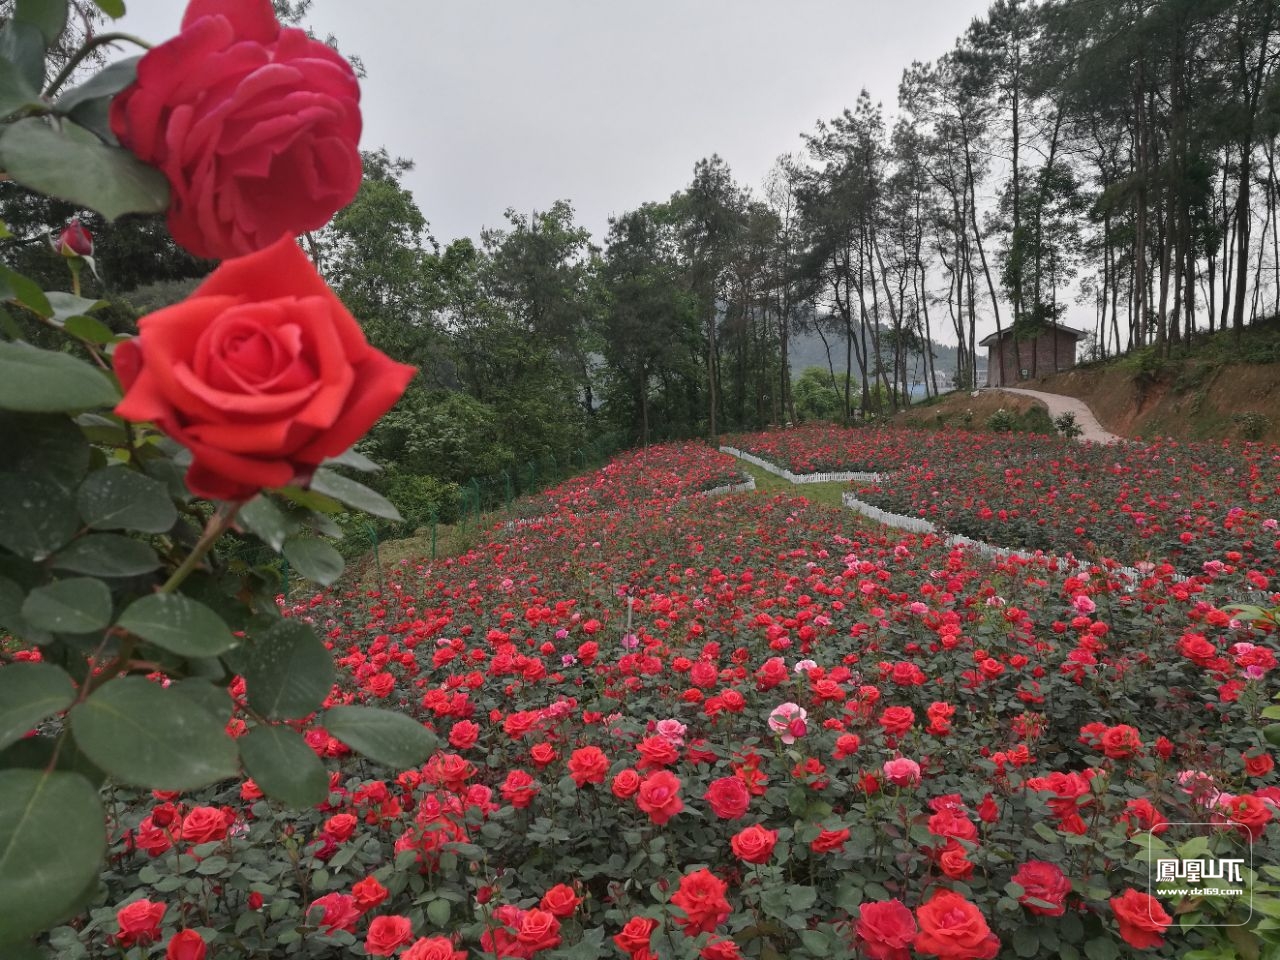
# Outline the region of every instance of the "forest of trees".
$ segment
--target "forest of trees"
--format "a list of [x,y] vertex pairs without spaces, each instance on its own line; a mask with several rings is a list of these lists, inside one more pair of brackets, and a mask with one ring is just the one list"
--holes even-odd
[[[790,348],[796,338],[821,339],[841,419],[907,404],[907,383],[944,373],[963,389],[979,382],[978,328],[1031,337],[1054,321],[1087,327],[1087,355],[1102,358],[1137,349],[1192,350],[1197,332],[1232,330],[1280,313],[1280,189],[1275,160],[1280,113],[1280,6],[1273,0],[999,0],[932,63],[907,65],[891,111],[862,94],[844,112],[805,131],[757,190],[741,184],[719,155],[698,160],[683,188],[611,219],[606,237],[591,238],[566,199],[529,215],[508,210],[503,226],[440,248],[402,179],[410,162],[370,151],[360,197],[308,243],[323,272],[382,349],[422,367],[423,375],[370,441],[384,454],[448,481],[452,464],[496,470],[546,454],[560,456],[606,431],[632,443],[757,427],[797,419]],[[103,290],[145,310],[182,296],[208,266],[181,256],[145,220],[109,226],[90,220],[99,239]],[[38,270],[38,234],[70,211],[33,207],[5,183],[0,214],[15,230],[19,266]],[[953,368],[936,368],[928,343],[957,343]],[[296,20],[307,4],[283,4]]]

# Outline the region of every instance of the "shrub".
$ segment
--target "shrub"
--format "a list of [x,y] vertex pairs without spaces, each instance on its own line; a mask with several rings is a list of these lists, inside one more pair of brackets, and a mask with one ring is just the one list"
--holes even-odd
[[987,418],[986,425],[991,431],[1001,433],[1012,432],[1017,426],[1017,418],[1015,414],[1001,407]]
[[1261,440],[1272,426],[1272,419],[1261,413],[1251,411],[1234,415],[1233,420],[1239,427],[1241,437],[1248,440],[1255,441]]
[[1053,419],[1053,425],[1059,434],[1065,438],[1070,439],[1075,439],[1083,434],[1083,430],[1076,421],[1074,412],[1067,411]]

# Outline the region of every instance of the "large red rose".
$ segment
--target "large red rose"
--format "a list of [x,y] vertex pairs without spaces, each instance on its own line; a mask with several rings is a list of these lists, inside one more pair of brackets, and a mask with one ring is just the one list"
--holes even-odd
[[372,956],[392,956],[400,947],[409,943],[413,938],[411,921],[402,915],[377,916],[370,924],[367,934],[365,947],[368,954]]
[[142,899],[132,902],[117,911],[118,934],[114,938],[116,943],[124,949],[136,944],[145,945],[158,941],[160,934],[160,923],[167,909],[165,904]]
[[1000,940],[993,934],[978,907],[953,891],[941,889],[927,902],[918,907],[916,913],[919,930],[914,945],[918,952],[937,956],[942,960],[993,960],[1000,951]]
[[1109,902],[1118,921],[1120,935],[1129,944],[1138,949],[1148,949],[1163,945],[1163,933],[1173,920],[1156,899],[1132,888],[1127,888],[1122,895],[1111,898]]
[[658,825],[664,824],[683,809],[683,802],[679,795],[681,784],[680,779],[668,771],[662,770],[648,776],[641,784],[636,796],[637,806],[651,817],[652,822]]
[[174,240],[198,256],[215,260],[241,256],[267,247],[285,233],[294,236],[320,227],[354,198],[361,181],[359,87],[351,65],[335,51],[298,29],[283,29],[277,21],[270,0],[190,0],[179,35],[147,53],[138,64],[137,81],[112,101],[111,127],[124,147],[165,174],[172,189],[167,223]]
[[685,915],[674,920],[683,927],[686,935],[694,936],[700,933],[710,933],[730,916],[731,908],[726,899],[727,884],[704,868],[682,877],[677,891],[671,898],[670,903],[681,910]]
[[165,955],[165,960],[205,960],[207,952],[207,946],[202,936],[196,930],[185,929],[173,935],[168,944]]
[[658,928],[658,921],[652,918],[636,916],[630,919],[621,932],[613,937],[613,941],[618,948],[634,956],[638,954],[646,954],[649,949],[653,932]]
[[1065,898],[1071,892],[1072,884],[1061,869],[1054,864],[1042,861],[1032,860],[1022,865],[1012,877],[1012,881],[1022,887],[1024,892],[1018,899],[1030,913],[1048,916],[1062,916],[1065,911]]
[[401,956],[399,960],[466,960],[466,951],[455,950],[452,941],[444,937],[418,938]]
[[750,806],[750,794],[744,782],[737,776],[718,778],[710,784],[704,796],[716,817],[727,820],[739,819],[745,815]]
[[757,824],[745,828],[731,838],[731,848],[736,856],[747,863],[762,864],[770,859],[778,838],[778,831],[769,830]]
[[911,947],[917,932],[916,922],[910,910],[899,899],[861,904],[859,917],[855,926],[856,935],[863,950],[873,960],[910,960]]
[[597,746],[588,746],[577,749],[573,752],[568,763],[568,769],[576,785],[580,788],[589,783],[602,784],[608,772],[610,764],[606,755]]
[[194,845],[224,839],[227,835],[230,825],[231,819],[222,809],[205,806],[193,808],[183,820],[181,834],[184,840]]
[[414,371],[369,346],[359,326],[291,238],[284,237],[265,251],[223,263],[186,301],[142,318],[139,336],[117,346],[113,363],[126,392],[115,412],[129,421],[151,421],[193,453],[186,483],[194,493],[215,500],[244,501],[266,488],[307,482],[319,463],[348,449],[399,399]]

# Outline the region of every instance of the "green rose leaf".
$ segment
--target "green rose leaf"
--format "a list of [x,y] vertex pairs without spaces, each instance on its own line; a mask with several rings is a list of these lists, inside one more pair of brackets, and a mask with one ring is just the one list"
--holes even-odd
[[217,718],[190,698],[140,677],[127,677],[109,682],[69,712],[74,739],[88,758],[115,778],[133,786],[165,790],[191,790],[238,775],[237,747]]
[[265,725],[255,727],[237,741],[246,772],[268,796],[296,808],[306,808],[324,802],[328,795],[328,776],[322,763],[300,734],[284,726]]
[[42,770],[52,767],[60,771],[77,773],[86,778],[94,787],[100,787],[105,780],[105,774],[86,758],[68,734],[58,736],[46,736],[26,737],[18,740],[0,753],[0,768],[15,768]]
[[323,461],[322,466],[338,466],[350,468],[361,472],[372,473],[381,471],[381,466],[374,461],[352,448],[337,457],[328,458]]
[[154,549],[148,544],[122,535],[104,533],[87,535],[78,539],[55,555],[49,563],[53,568],[98,577],[132,577],[152,572],[160,566],[160,561]]
[[78,315],[68,318],[63,327],[65,332],[82,340],[99,345],[107,344],[117,339],[117,335],[103,323],[89,316]]
[[382,495],[359,483],[333,471],[321,468],[316,470],[309,489],[322,493],[347,505],[382,518],[400,522],[403,519],[396,507]]
[[82,893],[97,876],[105,849],[104,812],[96,789],[79,774],[18,769],[0,770],[0,904],[0,944],[27,938],[62,919],[78,905]]
[[118,466],[104,468],[91,473],[80,488],[77,499],[80,515],[86,524],[95,529],[124,529],[150,533],[162,533],[171,529],[177,518],[177,512],[164,484],[133,470]]
[[[134,56],[111,64],[83,84],[72,89],[60,97],[54,105],[55,113],[68,114],[80,105],[96,99],[111,97],[128,87],[136,80],[138,63],[142,56]],[[120,9],[123,14],[122,3]]]
[[119,619],[118,626],[156,645],[185,657],[207,657],[219,655],[235,646],[238,641],[220,617],[210,608],[186,596],[179,594],[155,594],[141,598],[129,605]]
[[44,75],[44,61],[46,46],[41,30],[37,27],[13,18],[0,29],[0,58],[13,63],[28,86],[38,88],[42,83]]
[[29,24],[39,30],[47,47],[53,46],[66,27],[68,11],[67,0],[17,0],[14,16],[17,22]]
[[96,210],[110,221],[128,213],[161,213],[170,205],[167,179],[157,170],[144,164],[124,149],[103,144],[86,131],[77,134],[75,125],[64,124],[64,130],[57,130],[41,120],[32,118],[11,124],[0,137],[0,164],[15,180],[33,190]]
[[111,623],[112,599],[109,588],[99,580],[87,576],[58,581],[31,591],[22,605],[21,615],[32,627],[57,633],[82,634],[103,630]]
[[19,637],[38,644],[50,643],[54,638],[46,631],[40,631],[29,624],[22,615],[22,606],[26,597],[25,591],[16,582],[0,576],[0,626]]
[[92,300],[64,292],[47,292],[45,295],[53,312],[52,317],[56,322],[64,323],[68,320],[75,317],[87,317],[90,312],[108,305],[108,301],[102,300]]
[[418,722],[403,714],[370,707],[337,707],[327,711],[322,719],[323,726],[332,736],[373,760],[398,770],[406,769],[424,763],[437,749],[437,737]]
[[39,475],[53,481],[61,489],[68,493],[74,492],[87,473],[90,465],[90,447],[83,432],[72,421],[61,415],[45,415],[0,413],[0,449],[6,453],[0,472],[17,475]]
[[0,369],[4,369],[4,376],[0,378],[0,409],[39,413],[73,411],[114,405],[119,399],[119,394],[112,382],[102,373],[87,363],[67,354],[40,349],[21,342],[2,342],[0,346]]
[[7,747],[22,737],[40,722],[68,708],[75,699],[75,688],[70,676],[58,667],[47,664],[18,662],[10,664],[0,671],[0,749]]
[[341,576],[345,565],[341,554],[328,543],[317,538],[292,537],[286,540],[283,545],[284,556],[298,573],[308,579],[325,586],[330,586]]
[[288,518],[270,498],[265,495],[259,495],[244,505],[238,513],[237,520],[242,527],[255,535],[274,550],[279,552],[294,526]]
[[225,726],[232,716],[235,706],[227,688],[205,679],[197,677],[190,677],[172,684],[167,688],[191,699],[205,709]]
[[31,84],[29,84],[18,67],[8,59],[0,60],[0,118],[5,118],[27,107],[41,105],[40,95]]
[[0,279],[3,283],[3,297],[17,302],[43,318],[52,318],[53,310],[46,294],[36,282],[0,263]]
[[270,719],[286,719],[306,716],[319,709],[330,692],[334,681],[334,669],[330,653],[308,624],[295,620],[282,620],[257,639],[249,655],[249,661],[243,671],[249,706]]
[[117,19],[124,16],[126,10],[124,0],[94,0],[94,2],[99,8],[110,17]]
[[73,538],[80,527],[71,492],[62,489],[56,480],[46,476],[27,474],[0,474],[0,545],[17,555],[37,563],[43,561]]

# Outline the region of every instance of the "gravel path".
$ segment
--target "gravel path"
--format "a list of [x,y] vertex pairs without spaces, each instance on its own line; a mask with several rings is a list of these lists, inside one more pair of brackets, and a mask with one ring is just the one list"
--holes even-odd
[[1123,442],[1125,438],[1120,437],[1105,430],[1084,401],[1066,396],[1018,388],[999,387],[990,389],[1031,397],[1044,403],[1048,408],[1050,417],[1055,418],[1066,411],[1074,414],[1076,422],[1083,430],[1080,440],[1107,443]]

